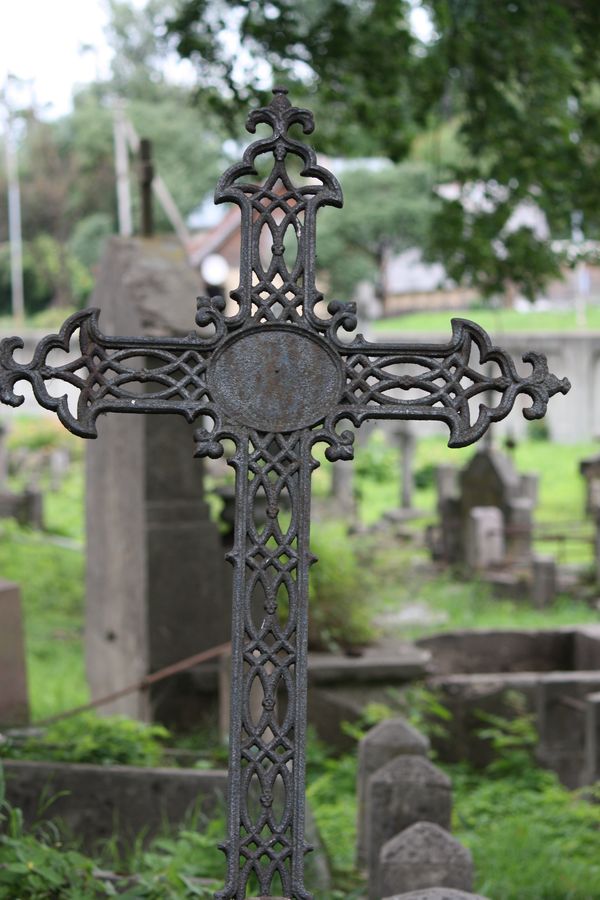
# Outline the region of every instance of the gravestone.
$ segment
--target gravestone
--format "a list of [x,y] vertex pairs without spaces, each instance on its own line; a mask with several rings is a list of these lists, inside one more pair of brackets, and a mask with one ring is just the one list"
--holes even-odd
[[[533,553],[533,512],[537,495],[537,476],[530,474],[522,475],[518,473],[509,457],[495,448],[484,448],[476,453],[461,471],[447,465],[438,467],[436,475],[440,521],[436,542],[436,553],[450,564],[463,563],[477,569],[502,563],[518,567],[531,567]],[[487,550],[481,543],[484,530],[489,530],[491,545]],[[473,509],[497,509],[497,514],[476,512],[473,517]],[[474,537],[480,543],[476,549],[470,545]],[[502,522],[502,535],[498,532]]]
[[351,460],[340,462],[331,468],[331,487],[330,506],[334,515],[352,522],[356,516],[356,500],[354,484],[354,464]]
[[17,492],[10,490],[7,483],[9,471],[8,451],[6,445],[6,427],[0,422],[0,518],[13,518],[21,525],[39,529],[43,528],[43,503],[42,494],[32,486],[28,486],[24,490]]
[[[229,559],[234,564],[228,818],[227,880],[218,900],[245,898],[251,876],[256,876],[261,894],[307,900],[311,896],[304,883],[305,832],[308,597],[308,570],[314,559],[310,550],[311,476],[317,466],[313,446],[324,442],[328,461],[349,460],[353,455],[353,433],[343,425],[381,419],[444,421],[450,429],[449,445],[459,447],[479,441],[491,424],[508,415],[520,393],[532,400],[524,412],[528,419],[543,417],[550,397],[570,390],[569,382],[550,373],[544,356],[527,352],[531,372],[521,377],[510,357],[474,322],[453,319],[451,341],[441,344],[369,342],[360,334],[350,340],[341,333],[356,331],[355,306],[334,300],[326,307],[315,283],[316,216],[321,206],[342,206],[342,190],[334,175],[318,164],[313,148],[287,133],[296,124],[309,134],[315,125],[310,111],[291,106],[284,89],[276,88],[270,105],[251,111],[246,125],[252,134],[260,123],[270,127],[269,137],[255,140],[218,181],[215,202],[234,202],[242,211],[240,285],[230,294],[235,308],[229,315],[225,297],[199,297],[195,322],[203,331],[193,330],[181,337],[141,337],[105,334],[100,330],[98,309],[74,313],[57,334],[42,338],[30,363],[20,363],[13,357],[23,341],[11,337],[0,343],[0,401],[18,407],[25,399],[14,391],[20,380],[30,381],[37,403],[56,412],[63,424],[80,437],[97,437],[96,419],[105,413],[176,414],[197,425],[194,435],[196,456],[221,457],[228,442],[236,448],[230,461],[236,472],[235,541]],[[76,408],[69,409],[67,397],[48,393],[47,382],[61,382],[78,392]],[[257,680],[264,695],[259,719],[249,713],[247,698]],[[53,350],[67,350],[76,339],[81,355],[58,364],[47,361]],[[258,184],[256,160],[267,155],[271,172]],[[134,586],[123,549],[119,569],[128,586]],[[479,360],[497,362],[498,376],[482,374]],[[260,496],[267,502],[265,519],[257,517],[255,502]],[[287,166],[288,156],[301,164],[299,180]],[[288,496],[292,515],[281,515],[280,498]],[[112,498],[116,513],[128,514],[122,498]],[[490,408],[484,400],[492,389],[498,402]],[[250,803],[258,786],[261,790],[259,805]],[[126,460],[116,452],[113,464],[125,466]],[[133,519],[129,524],[145,530],[145,521]],[[139,650],[139,629],[132,649]]]
[[401,755],[427,755],[429,748],[429,740],[400,716],[381,721],[361,739],[358,746],[358,763],[357,786],[358,804],[357,827],[357,865],[362,866],[367,865],[368,847],[367,792],[369,780],[374,773],[390,761]]
[[551,605],[556,596],[557,590],[557,567],[555,559],[549,556],[536,555],[533,559],[532,600],[535,607],[539,609],[544,609]]
[[443,828],[431,821],[423,821],[414,824],[393,837],[383,846],[380,856],[377,890],[371,896],[373,900],[422,888],[447,887],[469,892],[472,888],[473,874],[473,863],[470,851]]
[[596,517],[600,511],[600,455],[581,460],[579,468],[585,482],[586,493],[585,512],[589,515]]
[[585,721],[584,772],[583,783],[592,785],[600,781],[600,692],[591,692],[585,699]]
[[[87,669],[92,698],[104,696],[165,666],[229,640],[231,619],[229,596],[231,575],[224,561],[218,531],[210,519],[203,491],[203,466],[189,451],[193,428],[180,416],[128,416],[104,418],[98,441],[88,444],[86,460],[86,510],[87,560],[85,640]],[[133,334],[187,334],[187,298],[197,290],[196,275],[186,266],[182,253],[168,241],[113,238],[107,244],[92,300],[110,331]],[[183,728],[216,716],[218,667],[214,664],[214,687],[205,665],[198,680],[193,670],[163,681],[146,692],[131,694],[103,707],[106,714],[119,713]]]
[[466,552],[466,561],[471,569],[481,571],[501,564],[505,558],[504,523],[502,513],[497,507],[490,506],[471,507],[467,521],[466,540],[465,544]]
[[18,585],[0,579],[0,726],[16,726],[28,724],[29,718],[29,707],[27,685],[25,650],[20,591]]
[[400,507],[404,510],[411,510],[413,505],[414,483],[414,459],[416,439],[413,433],[405,423],[403,427],[397,428],[392,431],[393,435],[400,452]]
[[427,820],[447,829],[450,825],[452,806],[451,782],[447,775],[422,755],[400,755],[384,765],[370,777],[367,785],[366,808],[366,831],[367,863],[369,874],[369,895],[372,900],[376,900],[384,894],[377,892],[379,859],[383,845],[398,833],[419,821]]
[[397,894],[391,897],[384,898],[384,900],[489,900],[481,895],[454,889],[453,888],[435,887],[421,890],[411,891],[407,893]]

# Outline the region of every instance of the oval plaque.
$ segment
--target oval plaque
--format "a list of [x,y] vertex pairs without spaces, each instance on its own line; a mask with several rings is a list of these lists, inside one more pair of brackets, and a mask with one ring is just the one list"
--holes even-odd
[[213,355],[208,372],[209,389],[216,402],[222,406],[231,420],[261,431],[274,432],[289,432],[310,426],[323,419],[339,399],[343,382],[342,368],[338,358],[320,339],[296,327],[287,325],[264,325],[237,335],[228,341]]

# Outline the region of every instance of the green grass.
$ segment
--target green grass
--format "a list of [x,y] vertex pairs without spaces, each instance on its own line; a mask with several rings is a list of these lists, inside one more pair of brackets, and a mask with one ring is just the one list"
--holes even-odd
[[5,520],[0,523],[0,570],[4,579],[17,582],[21,587],[24,614],[29,692],[32,719],[36,720],[87,701],[89,694],[85,677],[82,647],[83,613],[83,552],[51,544],[46,537]]
[[455,836],[472,850],[475,869],[475,890],[495,900],[597,900],[600,896],[600,805],[584,801],[581,795],[563,788],[553,773],[532,769],[504,778],[493,778],[488,775],[462,771],[459,767],[449,767],[454,793],[453,827]]
[[[454,832],[474,852],[477,890],[495,900],[600,900],[600,806],[591,805],[559,786],[553,776],[537,771],[496,779],[454,767],[453,771],[455,808]],[[80,456],[58,494],[47,495],[46,514],[53,535],[39,535],[9,522],[0,522],[0,572],[21,584],[24,604],[32,715],[39,719],[87,700],[82,647],[83,609],[83,529],[82,503],[83,475]],[[382,533],[356,541],[360,564],[368,568],[374,583],[368,599],[372,612],[393,611],[418,601],[445,618],[444,625],[405,626],[398,632],[405,639],[449,628],[545,627],[599,621],[600,613],[581,601],[561,597],[550,610],[536,611],[527,605],[494,599],[486,585],[455,580],[450,574],[435,576],[417,564],[427,562],[426,550],[404,545]],[[334,876],[335,889],[321,894],[324,900],[363,897],[364,888],[354,867],[356,754],[335,761],[313,742],[309,745],[307,793]],[[177,836],[163,837],[146,850],[138,848],[121,870],[140,873],[143,883],[132,891],[135,897],[181,900],[195,891],[199,897],[211,895],[189,879],[204,877],[223,878],[223,857],[214,847],[223,830],[222,818],[201,830],[185,828]],[[595,445],[556,446],[532,441],[520,443],[515,452],[520,471],[541,470],[539,521],[566,524],[583,518],[583,486],[578,471],[578,460],[596,450]],[[29,839],[18,838],[0,847],[0,862],[15,866],[10,875],[25,877],[14,885],[13,895],[27,897],[28,862],[55,878],[78,878],[76,891],[81,900],[98,895],[99,886],[91,874],[91,863],[67,855],[63,848],[43,849]],[[396,452],[383,445],[370,450],[358,466],[362,490],[361,513],[366,521],[375,521],[385,509],[398,507],[398,460]],[[462,466],[473,450],[449,451],[440,438],[420,441],[416,461],[420,484],[414,501],[432,519],[436,497],[430,476],[433,465],[450,461]],[[34,425],[25,429],[26,442],[35,444],[39,436]],[[112,864],[110,845],[97,863]],[[326,489],[327,469],[319,473],[319,490]],[[71,539],[73,547],[55,543],[57,535]],[[118,734],[111,735],[111,754]]]
[[378,600],[379,612],[393,612],[416,603],[426,608],[431,616],[431,624],[407,624],[385,627],[388,635],[395,630],[400,638],[413,639],[447,630],[480,629],[538,629],[600,623],[600,612],[584,601],[568,596],[559,596],[551,606],[542,610],[535,609],[527,603],[495,597],[489,585],[475,581],[460,581],[448,574],[433,576],[412,567],[406,562],[396,560],[395,568],[390,567],[387,587],[381,589]]
[[378,332],[435,332],[449,335],[451,318],[464,318],[474,320],[493,336],[504,333],[517,332],[531,332],[600,331],[600,306],[591,306],[587,309],[585,327],[578,326],[575,311],[534,311],[522,313],[512,310],[477,308],[454,311],[409,313],[403,316],[385,318],[371,324],[371,330]]

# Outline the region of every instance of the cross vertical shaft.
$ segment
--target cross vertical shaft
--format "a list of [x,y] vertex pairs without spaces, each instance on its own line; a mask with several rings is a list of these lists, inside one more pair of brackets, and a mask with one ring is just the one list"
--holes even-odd
[[[228,883],[219,898],[244,897],[250,876],[256,876],[260,895],[272,894],[277,877],[282,896],[309,896],[304,889],[304,777],[305,757],[308,568],[310,564],[309,535],[311,457],[305,433],[280,434],[249,432],[241,441],[232,462],[236,470],[236,527],[234,548],[230,557],[234,564],[234,620],[232,630],[232,689],[235,695],[231,708],[229,837],[226,847],[228,859]],[[260,702],[252,703],[253,692]]]

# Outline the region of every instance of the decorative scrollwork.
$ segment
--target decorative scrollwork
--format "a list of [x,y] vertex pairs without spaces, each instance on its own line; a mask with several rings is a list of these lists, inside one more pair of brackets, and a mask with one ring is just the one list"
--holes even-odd
[[[504,418],[522,393],[533,401],[523,414],[529,419],[544,416],[550,396],[568,391],[570,383],[549,373],[545,358],[532,352],[523,356],[533,371],[521,377],[507,353],[493,346],[487,334],[472,322],[454,319],[452,340],[446,344],[375,344],[359,336],[345,344],[339,334],[356,328],[355,306],[334,301],[328,305],[328,319],[315,311],[322,298],[315,286],[316,215],[320,206],[342,206],[342,192],[336,178],[317,163],[313,148],[288,136],[291,125],[300,124],[306,134],[314,128],[311,112],[291,106],[280,88],[269,106],[250,113],[248,130],[263,122],[272,127],[272,136],[254,142],[217,183],[216,202],[234,201],[242,215],[240,281],[232,296],[240,309],[227,317],[223,297],[198,298],[196,325],[212,329],[209,337],[193,331],[185,337],[165,339],[105,336],[99,329],[97,309],[78,313],[67,320],[58,334],[43,338],[29,363],[16,362],[13,354],[24,346],[18,337],[0,343],[0,401],[15,407],[23,403],[14,386],[28,380],[40,405],[55,411],[66,428],[83,437],[96,437],[96,417],[105,412],[176,413],[197,424],[195,455],[220,457],[226,439],[236,446],[230,462],[236,471],[236,506],[232,651],[232,684],[227,865],[227,884],[217,898],[242,900],[254,880],[261,895],[281,895],[298,900],[310,899],[304,885],[304,823],[308,570],[313,559],[309,547],[311,473],[317,464],[311,453],[316,442],[325,442],[328,460],[351,459],[354,434],[342,424],[380,418],[444,420],[449,426],[451,447],[475,442],[494,421]],[[255,183],[257,159],[265,155],[274,161],[263,183]],[[288,163],[300,160],[302,184],[296,185]],[[66,362],[52,363],[54,350],[67,354]],[[69,393],[76,395],[76,413],[69,410]],[[487,401],[490,391],[501,398],[495,407]],[[499,368],[499,376],[484,371],[491,362]],[[483,372],[471,359],[475,347]]]
[[[333,415],[334,422],[346,417],[358,426],[363,420],[381,418],[412,419],[441,419],[450,426],[449,447],[462,447],[477,441],[492,423],[505,418],[511,410],[519,393],[528,395],[534,402],[522,411],[527,419],[541,418],[545,415],[549,398],[558,393],[566,394],[571,387],[567,378],[559,379],[549,372],[545,357],[533,352],[525,354],[523,361],[532,365],[531,373],[524,376],[519,375],[511,358],[506,352],[494,346],[486,332],[473,322],[461,319],[452,319],[453,338],[447,345],[401,344],[373,344],[360,337],[349,345],[336,344],[345,357],[346,385],[340,406]],[[485,371],[480,371],[470,362],[474,346],[478,351],[479,361]],[[490,375],[484,368],[488,363],[495,363],[501,373],[497,376]],[[482,399],[473,422],[470,403],[477,398]],[[492,392],[499,395],[499,402],[493,406],[485,402]]]
[[[317,164],[316,155],[311,147],[290,137],[288,131],[292,124],[300,123],[307,134],[314,126],[311,112],[291,106],[284,89],[276,89],[270,106],[250,112],[247,124],[248,131],[254,132],[257,124],[263,122],[273,127],[273,136],[252,143],[244,153],[243,160],[226,171],[218,183],[215,194],[215,203],[230,201],[238,205],[242,214],[242,238],[239,286],[231,295],[240,305],[239,314],[227,321],[232,328],[251,320],[255,323],[286,322],[299,324],[306,316],[323,331],[330,323],[328,319],[322,322],[314,315],[314,307],[322,298],[315,285],[316,212],[323,205],[341,206],[343,201],[340,185],[332,173]],[[245,179],[250,175],[257,176],[256,162],[263,154],[273,158],[272,169],[261,185]],[[290,156],[299,159],[302,165],[301,176],[308,181],[301,185],[295,185],[287,168]]]
[[[0,402],[16,407],[23,403],[24,397],[15,393],[16,382],[27,381],[31,384],[37,401],[41,406],[56,412],[62,424],[78,436],[92,438],[97,437],[96,418],[104,412],[177,412],[191,422],[204,412],[211,412],[212,405],[206,382],[207,349],[205,341],[193,334],[184,338],[161,339],[113,338],[102,334],[98,326],[99,310],[92,309],[74,314],[66,321],[58,334],[45,337],[38,345],[30,362],[21,364],[14,359],[15,351],[23,348],[24,344],[21,338],[6,338],[0,344]],[[48,361],[54,350],[70,355],[66,362],[54,364]],[[68,390],[77,392],[76,415],[69,410]],[[71,350],[74,341],[79,350],[78,356]],[[49,392],[50,387],[56,391],[65,390],[55,396]]]

